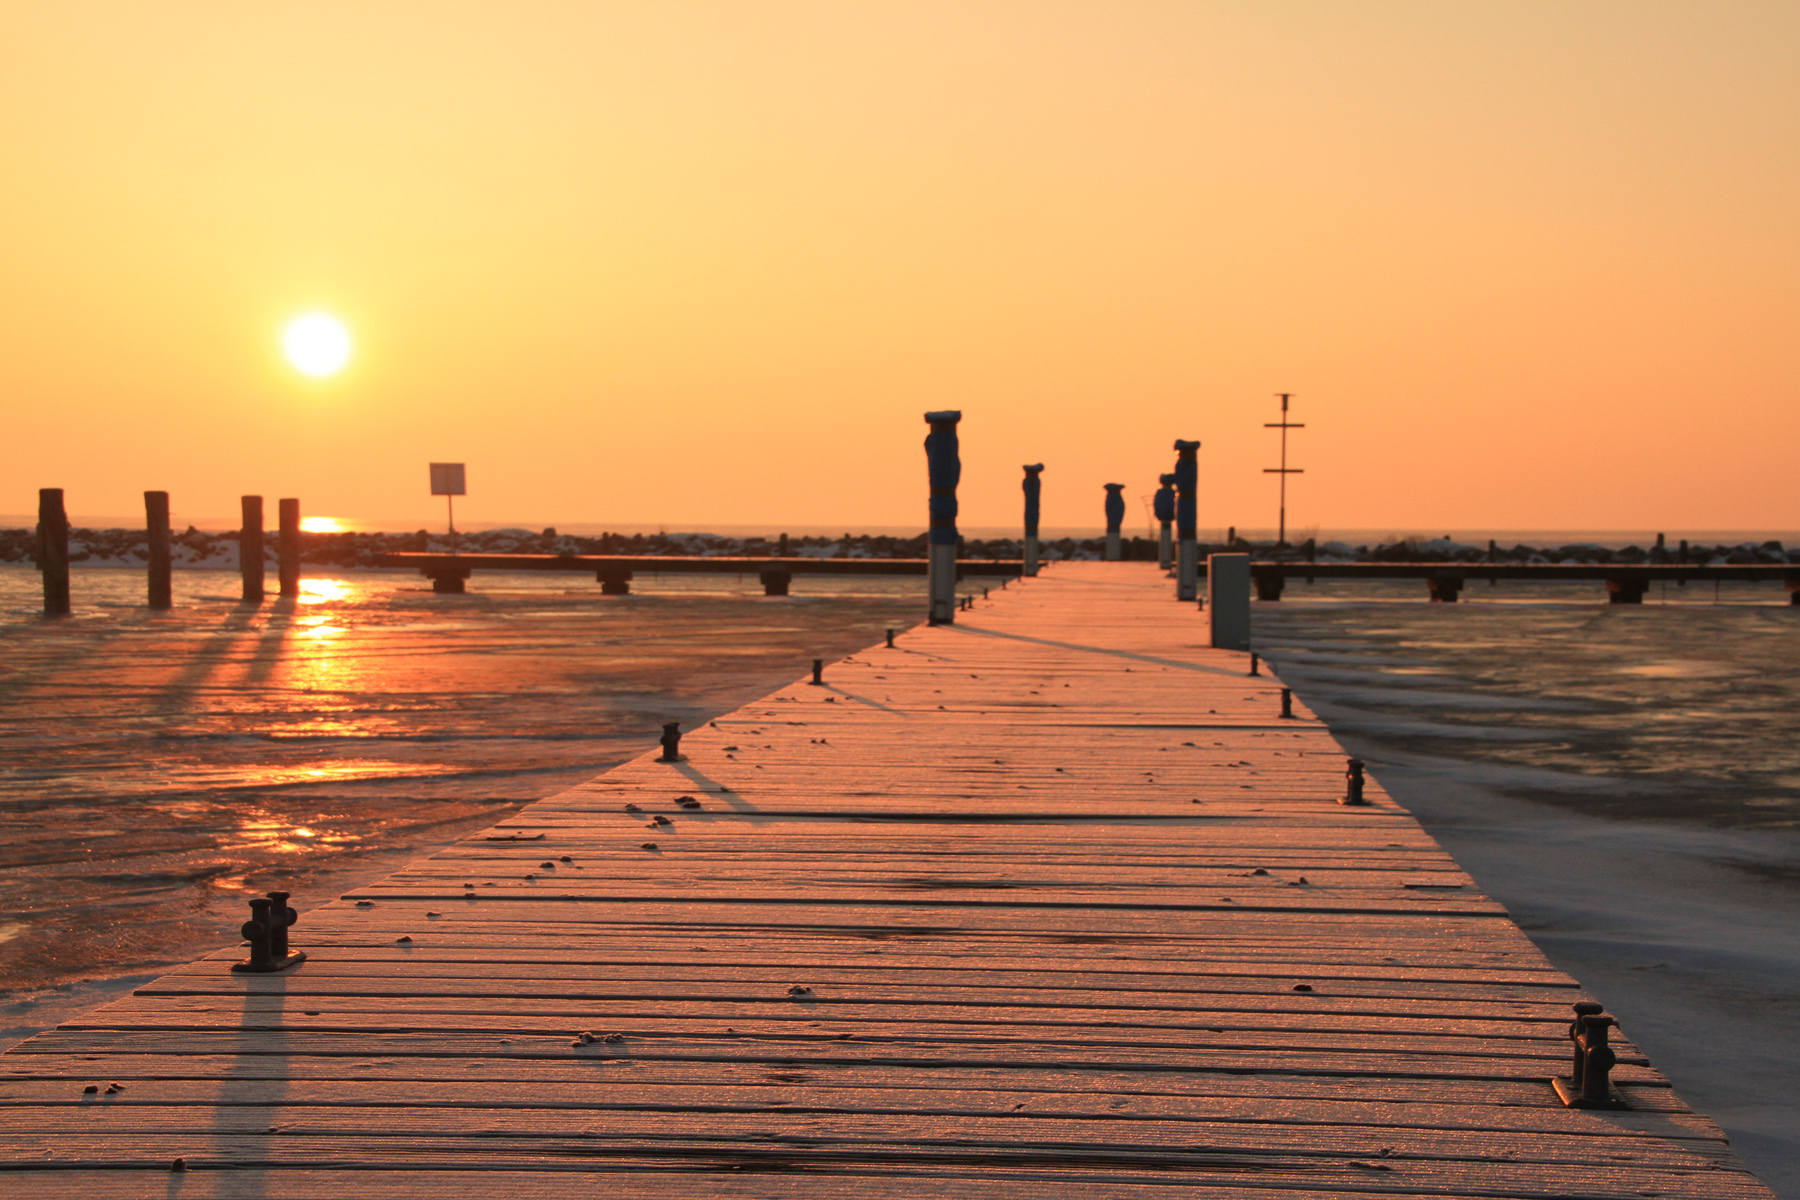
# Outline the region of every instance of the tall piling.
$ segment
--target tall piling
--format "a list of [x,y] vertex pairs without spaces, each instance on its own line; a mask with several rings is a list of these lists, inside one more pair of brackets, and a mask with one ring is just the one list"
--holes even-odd
[[1106,537],[1104,557],[1106,561],[1119,561],[1121,557],[1121,532],[1126,506],[1122,496],[1123,484],[1109,483],[1103,485],[1107,493],[1104,503],[1104,512],[1106,523]]
[[242,496],[241,501],[242,522],[239,535],[240,567],[242,582],[242,601],[246,603],[260,603],[265,597],[264,576],[264,551],[263,498],[259,496]]
[[1197,511],[1196,495],[1197,485],[1197,451],[1202,443],[1198,441],[1175,440],[1174,445],[1177,455],[1175,475],[1176,503],[1175,517],[1177,545],[1176,563],[1177,571],[1177,599],[1192,602],[1198,598]]
[[1159,488],[1153,498],[1153,513],[1159,524],[1159,566],[1165,571],[1171,570],[1173,561],[1173,547],[1172,528],[1175,515],[1175,476],[1172,472],[1159,475]]
[[167,609],[172,607],[172,553],[169,494],[165,491],[146,491],[144,495],[147,539],[147,603],[151,609]]
[[1038,573],[1039,553],[1039,531],[1041,484],[1040,475],[1044,468],[1044,463],[1023,465],[1025,475],[1022,485],[1024,493],[1024,527],[1023,572],[1024,576],[1034,576]]
[[960,463],[957,427],[961,417],[960,410],[926,412],[925,419],[932,430],[925,441],[930,485],[928,546],[929,624],[953,624],[955,607],[956,555],[959,537],[956,525],[958,510],[956,489],[960,481]]
[[278,574],[280,594],[285,597],[297,597],[299,593],[300,567],[300,501],[296,498],[283,498],[278,501]]
[[63,489],[46,488],[39,491],[39,511],[37,531],[37,561],[42,577],[45,616],[65,616],[71,613],[68,547],[69,526],[64,505]]

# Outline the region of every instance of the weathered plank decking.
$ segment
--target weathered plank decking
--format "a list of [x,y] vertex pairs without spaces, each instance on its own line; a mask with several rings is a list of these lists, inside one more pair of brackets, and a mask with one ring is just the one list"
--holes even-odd
[[909,1195],[1145,1196],[1157,1188],[1208,1195],[1766,1196],[1706,1118],[1691,1113],[1628,1043],[1616,1074],[1635,1112],[1564,1110],[1546,1080],[1565,1067],[1569,1005],[1582,995],[1378,786],[1367,809],[1342,808],[1343,756],[1315,720],[1280,721],[1276,680],[1245,677],[1247,656],[1203,648],[1204,623],[1147,564],[1069,565],[997,594],[953,627],[920,628],[827,669],[825,687],[796,684],[687,736],[681,764],[640,758],[359,893],[305,914],[293,937],[312,959],[283,976],[232,976],[223,951],[0,1057],[2,1196],[347,1197]]

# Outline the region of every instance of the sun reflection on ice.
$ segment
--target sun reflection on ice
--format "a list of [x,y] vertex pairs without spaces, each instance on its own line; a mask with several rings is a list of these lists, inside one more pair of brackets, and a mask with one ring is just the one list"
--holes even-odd
[[237,834],[243,841],[220,848],[229,849],[259,848],[282,853],[297,853],[314,849],[319,845],[343,844],[360,840],[359,836],[346,831],[320,830],[307,825],[293,825],[262,810],[256,810],[237,821]]
[[332,579],[305,578],[300,580],[300,591],[298,602],[304,605],[312,605],[347,599],[351,594],[351,587],[347,581]]

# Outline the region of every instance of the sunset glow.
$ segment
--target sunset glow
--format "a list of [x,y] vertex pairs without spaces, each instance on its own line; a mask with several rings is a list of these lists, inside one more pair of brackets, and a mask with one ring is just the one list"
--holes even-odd
[[337,518],[322,516],[306,516],[301,519],[300,527],[304,532],[327,533],[344,532],[348,527],[344,522]]

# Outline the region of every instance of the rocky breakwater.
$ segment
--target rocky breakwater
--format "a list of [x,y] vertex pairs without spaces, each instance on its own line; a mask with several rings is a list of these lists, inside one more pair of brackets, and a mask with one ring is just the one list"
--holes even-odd
[[[1211,549],[1211,553],[1230,549],[1267,560],[1336,562],[1477,563],[1677,564],[1783,564],[1800,561],[1800,546],[1789,552],[1779,540],[1717,544],[1682,541],[1671,547],[1660,540],[1648,547],[1633,544],[1610,546],[1589,542],[1537,547],[1520,543],[1506,548],[1493,541],[1482,544],[1460,541],[1447,537],[1432,539],[1398,539],[1391,542],[1354,545],[1341,541],[1308,542],[1279,546],[1271,541],[1252,542],[1241,538]],[[1203,544],[1202,555],[1210,551]]]

